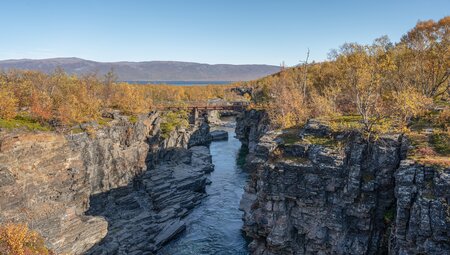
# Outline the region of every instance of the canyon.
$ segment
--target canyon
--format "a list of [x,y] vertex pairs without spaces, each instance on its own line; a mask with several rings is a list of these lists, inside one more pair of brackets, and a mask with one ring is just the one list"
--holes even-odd
[[[373,142],[368,142],[357,132],[335,132],[319,120],[309,120],[306,125],[291,134],[272,129],[267,115],[264,111],[248,110],[236,117],[236,137],[243,145],[244,167],[249,175],[240,204],[243,215],[243,232],[250,238],[249,253],[255,254],[445,254],[450,252],[450,170],[431,166],[423,166],[406,157],[409,145],[407,136],[396,134],[386,135]],[[95,132],[83,132],[76,134],[61,134],[49,132],[0,132],[0,222],[24,222],[43,235],[49,247],[57,253],[80,254],[155,254],[186,229],[189,216],[208,196],[209,175],[214,169],[210,147],[211,140],[232,139],[233,133],[210,131],[210,123],[221,123],[216,112],[184,128],[179,127],[163,137],[160,127],[162,120],[161,113],[156,112],[141,116],[135,121],[116,113],[111,114],[112,121],[105,125],[94,125]],[[223,254],[233,254],[230,249]]]
[[209,127],[206,122],[198,122],[185,129],[179,128],[172,131],[167,138],[161,137],[160,125],[162,120],[158,112],[142,116],[134,123],[125,116],[114,114],[110,116],[113,120],[105,126],[97,126],[94,132],[64,135],[50,132],[5,132],[0,139],[0,218],[2,222],[25,222],[44,236],[48,246],[58,254],[152,254],[164,244],[185,228],[182,218],[190,212],[201,200],[205,195],[205,187],[208,183],[206,174],[213,170],[208,146],[210,142]]
[[419,165],[406,157],[409,145],[407,137],[402,135],[386,135],[373,142],[368,142],[357,132],[335,132],[319,121],[311,120],[297,132],[288,136],[282,132],[270,130],[267,114],[257,111],[249,111],[238,120],[237,135],[249,149],[249,153],[246,164],[251,176],[241,203],[241,209],[245,211],[243,231],[253,239],[249,247],[251,253],[268,255],[279,254],[450,254],[450,169]]

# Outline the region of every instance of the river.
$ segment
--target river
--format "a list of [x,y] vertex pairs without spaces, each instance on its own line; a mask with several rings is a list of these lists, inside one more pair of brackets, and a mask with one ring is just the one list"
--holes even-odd
[[247,243],[242,234],[241,230],[242,224],[242,213],[239,209],[239,203],[243,192],[243,188],[249,175],[237,165],[237,158],[241,144],[239,140],[235,138],[234,127],[220,127],[219,129],[228,131],[229,137],[228,141],[216,141],[212,142],[210,149],[215,169],[210,176],[211,184],[207,187],[206,191],[208,195],[196,209],[184,219],[187,223],[187,229],[178,238],[170,242],[162,249],[157,253],[161,255],[229,255],[233,255],[248,254],[247,247]]

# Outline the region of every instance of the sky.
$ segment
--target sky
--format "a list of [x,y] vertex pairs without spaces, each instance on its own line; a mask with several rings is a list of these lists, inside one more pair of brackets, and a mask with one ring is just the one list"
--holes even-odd
[[358,0],[312,0],[308,1],[292,0],[93,0],[66,1],[62,0],[16,0],[12,1],[0,0],[0,60],[29,58],[36,59],[59,57],[76,57],[103,62],[167,60],[196,62],[214,64],[220,63],[235,64],[266,64],[279,65],[284,61],[287,66],[295,65],[305,59],[308,48],[310,49],[310,60],[321,61],[326,59],[329,51],[347,42],[371,43],[374,39],[383,35],[388,35],[394,43],[420,20],[439,19],[450,14],[450,0],[377,0],[370,1]]

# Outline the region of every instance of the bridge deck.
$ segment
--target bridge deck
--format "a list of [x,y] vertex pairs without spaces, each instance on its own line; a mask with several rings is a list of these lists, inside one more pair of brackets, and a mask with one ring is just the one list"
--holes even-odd
[[241,111],[245,110],[247,106],[245,105],[202,105],[200,106],[173,106],[157,107],[158,110],[165,110],[169,111],[174,110],[226,110],[237,111]]

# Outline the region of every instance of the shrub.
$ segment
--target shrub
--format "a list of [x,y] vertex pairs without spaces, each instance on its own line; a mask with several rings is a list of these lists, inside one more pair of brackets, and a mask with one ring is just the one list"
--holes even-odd
[[47,94],[42,92],[36,91],[31,97],[30,107],[30,111],[31,115],[40,120],[50,120],[53,116],[53,103],[51,98]]
[[0,254],[28,255],[44,255],[53,254],[50,250],[45,247],[44,240],[36,231],[31,230],[24,224],[16,224],[8,223],[0,227]]
[[113,99],[113,106],[117,108],[123,112],[127,114],[138,114],[143,113],[150,112],[151,104],[151,98],[147,97],[144,90],[134,85],[122,84],[116,86]]
[[188,124],[188,115],[186,111],[180,111],[176,112],[170,111],[172,112],[167,112],[163,117],[163,123],[162,121],[160,128],[161,126],[162,137],[164,138],[168,138],[169,134],[178,127],[186,127]]
[[0,118],[8,120],[9,119],[11,119],[15,117],[17,113],[17,109],[18,101],[14,94],[10,91],[9,91],[4,87],[0,87]]

